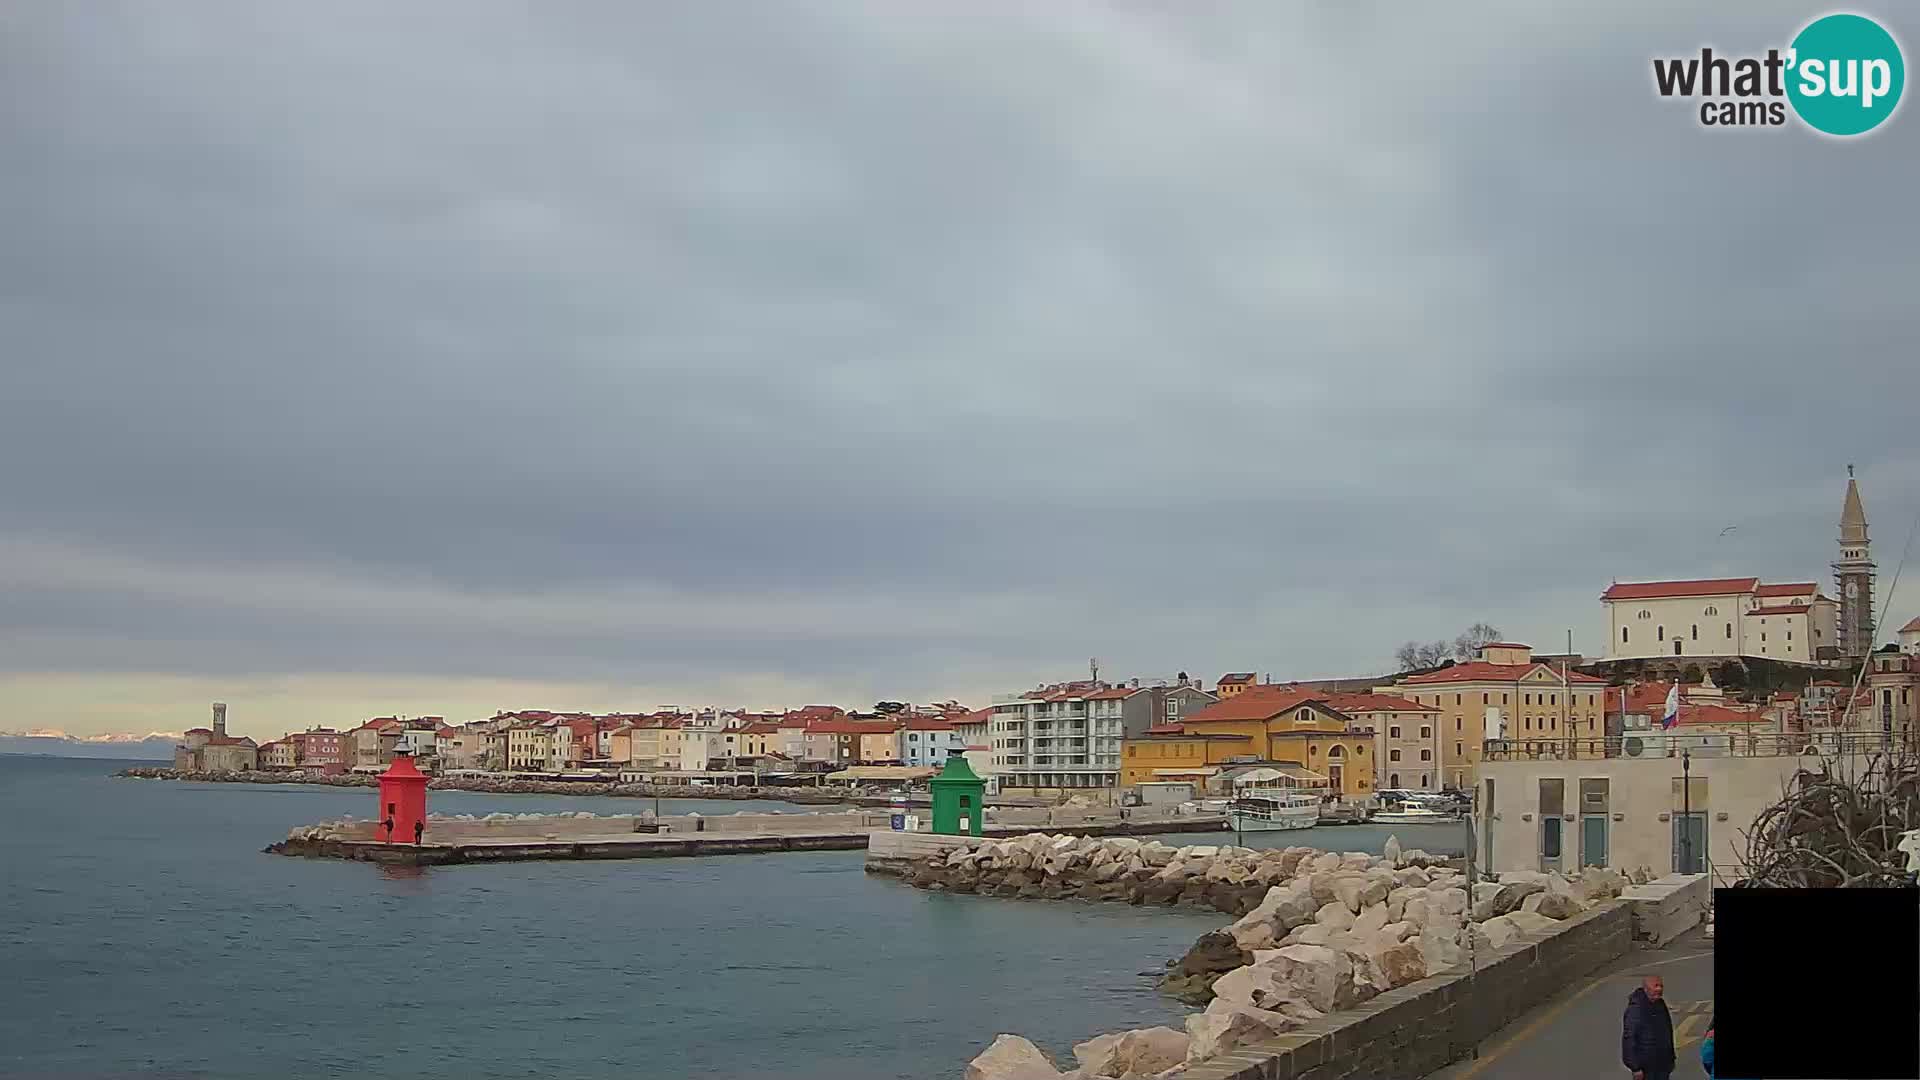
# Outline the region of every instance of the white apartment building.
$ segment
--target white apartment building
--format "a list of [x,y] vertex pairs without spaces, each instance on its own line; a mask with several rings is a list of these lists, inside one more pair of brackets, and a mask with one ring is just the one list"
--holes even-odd
[[737,731],[730,730],[713,721],[687,725],[681,729],[679,767],[681,771],[694,772],[728,768],[732,759],[741,754],[737,741],[740,737]]
[[1118,783],[1123,727],[1123,703],[1138,690],[1081,683],[1043,689],[1030,694],[997,696],[988,728],[994,770],[1002,791],[1030,789],[1114,788]]
[[1607,660],[1685,657],[1755,657],[1809,664],[1835,655],[1838,606],[1813,583],[1763,584],[1755,577],[1614,584],[1601,596],[1608,627]]

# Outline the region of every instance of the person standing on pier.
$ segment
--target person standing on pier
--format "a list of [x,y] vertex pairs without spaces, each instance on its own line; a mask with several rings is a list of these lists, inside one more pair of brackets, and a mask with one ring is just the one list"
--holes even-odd
[[1671,1014],[1664,1000],[1663,978],[1656,975],[1643,978],[1642,984],[1630,994],[1623,1017],[1622,1062],[1636,1080],[1670,1080],[1676,1061]]

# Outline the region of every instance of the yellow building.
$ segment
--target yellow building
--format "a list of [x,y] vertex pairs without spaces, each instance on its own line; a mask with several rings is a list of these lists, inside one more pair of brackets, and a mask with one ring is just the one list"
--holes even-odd
[[514,772],[543,771],[546,767],[551,751],[551,730],[529,722],[513,726],[507,730],[507,769]]
[[1330,792],[1349,797],[1365,797],[1375,789],[1374,736],[1368,728],[1353,729],[1350,718],[1329,706],[1319,692],[1291,687],[1262,685],[1249,688],[1173,723],[1149,729],[1143,736],[1127,739],[1122,756],[1122,784],[1216,776],[1228,765],[1292,763],[1307,773],[1326,778]]
[[629,762],[636,767],[668,769],[678,769],[681,759],[681,729],[679,720],[652,717],[636,723],[629,735]]
[[1123,745],[1120,784],[1124,787],[1132,787],[1142,783],[1191,781],[1199,791],[1234,757],[1251,753],[1247,738],[1237,734],[1201,735],[1183,733],[1178,723],[1150,729],[1142,736],[1126,738]]
[[[1438,710],[1438,739],[1445,786],[1463,790],[1471,787],[1486,738],[1599,740],[1605,737],[1603,699],[1607,680],[1533,661],[1530,645],[1497,642],[1484,647],[1478,660],[1403,679],[1378,691],[1400,696]],[[1597,757],[1597,743],[1592,753],[1575,744],[1575,753]]]
[[1216,685],[1216,696],[1223,700],[1238,694],[1256,684],[1257,673],[1229,673],[1221,676]]
[[[862,730],[858,737],[858,760],[862,762],[894,762],[902,760],[899,735],[899,729],[890,722],[877,722],[871,722],[870,729]],[[870,722],[861,722],[864,729]]]

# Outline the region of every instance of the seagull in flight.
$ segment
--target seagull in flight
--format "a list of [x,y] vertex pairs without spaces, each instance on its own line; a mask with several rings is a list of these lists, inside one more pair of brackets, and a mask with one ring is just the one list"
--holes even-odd
[[1737,526],[1730,525],[1720,530],[1718,536],[1723,537],[1732,531],[1736,531]]

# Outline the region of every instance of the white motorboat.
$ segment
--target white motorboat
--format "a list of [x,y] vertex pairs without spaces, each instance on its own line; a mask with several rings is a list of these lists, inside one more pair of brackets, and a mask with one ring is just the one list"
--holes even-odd
[[1440,824],[1458,821],[1460,817],[1458,811],[1451,806],[1434,801],[1412,798],[1396,803],[1391,803],[1369,816],[1369,822],[1380,824]]
[[1368,819],[1370,823],[1383,824],[1440,824],[1459,821],[1457,814],[1435,810],[1418,806],[1406,806],[1395,810],[1385,810],[1377,812]]
[[1290,788],[1249,788],[1243,790],[1230,803],[1227,810],[1230,824],[1236,831],[1250,832],[1265,831],[1289,831],[1316,827],[1320,818],[1321,798],[1317,793]]

